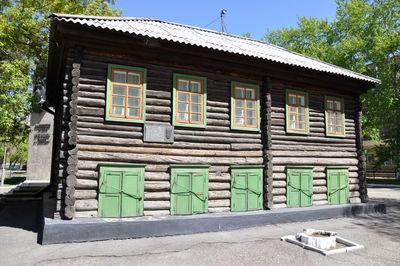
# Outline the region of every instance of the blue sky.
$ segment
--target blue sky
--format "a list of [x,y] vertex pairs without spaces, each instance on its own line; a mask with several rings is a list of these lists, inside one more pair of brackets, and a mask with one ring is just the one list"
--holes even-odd
[[157,19],[211,29],[220,31],[221,27],[219,17],[222,9],[226,9],[227,13],[224,17],[225,24],[229,33],[239,35],[243,33],[250,32],[253,38],[258,39],[263,37],[268,28],[275,29],[297,25],[297,16],[328,18],[330,22],[334,19],[336,10],[336,4],[334,0],[252,0],[243,1],[231,0],[202,0],[192,1],[188,0],[184,1],[180,0],[147,0],[143,1],[125,0],[116,0],[116,7],[124,10],[123,16],[156,18]]

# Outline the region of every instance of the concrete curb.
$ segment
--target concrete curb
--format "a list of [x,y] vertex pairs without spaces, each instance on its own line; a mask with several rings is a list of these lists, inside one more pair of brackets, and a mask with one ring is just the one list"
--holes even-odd
[[367,187],[372,188],[400,188],[400,185],[383,184],[367,184]]
[[386,213],[386,206],[382,203],[371,203],[362,204],[352,204],[279,209],[280,210],[266,210],[249,212],[212,214],[205,214],[186,216],[168,216],[125,218],[121,219],[91,218],[85,218],[70,220],[57,220],[46,218],[44,220],[41,238],[43,244],[51,244],[69,242],[80,242],[113,239],[120,239],[150,237],[222,231],[274,224],[346,217],[370,213]]

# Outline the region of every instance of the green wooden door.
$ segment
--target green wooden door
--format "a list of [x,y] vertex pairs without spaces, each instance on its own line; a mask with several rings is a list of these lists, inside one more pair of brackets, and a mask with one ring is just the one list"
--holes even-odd
[[208,170],[209,166],[201,166],[195,165],[191,166],[179,165],[171,165],[171,214],[175,215],[192,214],[205,213],[208,209]]
[[232,167],[231,190],[231,211],[245,211],[262,209],[263,194],[262,191],[263,184],[262,179],[262,170],[259,166],[255,167],[242,167]]
[[313,167],[287,167],[287,207],[303,207],[312,205],[313,185]]
[[342,168],[336,167],[338,168],[329,167],[331,168],[327,168],[327,174],[328,196],[328,202],[333,205],[340,204],[344,204],[348,203],[349,199],[348,174],[348,168]]
[[120,165],[110,166],[108,163],[107,166],[100,166],[100,172],[98,212],[98,217],[130,217],[143,215],[143,190],[144,166],[142,165],[137,166],[133,165]]

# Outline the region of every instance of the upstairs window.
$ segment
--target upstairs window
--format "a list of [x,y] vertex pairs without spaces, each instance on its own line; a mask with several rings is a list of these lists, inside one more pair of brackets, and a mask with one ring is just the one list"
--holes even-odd
[[108,68],[107,93],[106,116],[106,120],[133,122],[144,122],[145,118],[145,101],[146,79],[146,70],[142,68],[137,68],[110,64]]
[[337,136],[344,137],[345,135],[345,127],[344,106],[343,99],[332,97],[325,97],[325,111],[326,131],[326,135],[329,136]]
[[260,127],[259,126],[259,86],[255,85],[235,82],[232,82],[231,87],[231,128],[234,129],[249,130],[258,131]]
[[174,74],[174,84],[173,119],[173,124],[180,126],[203,127],[207,126],[206,125],[206,78],[202,77],[192,76],[180,74]]
[[306,92],[290,90],[286,90],[286,124],[287,132],[294,133],[305,134],[309,134],[308,99],[308,95]]

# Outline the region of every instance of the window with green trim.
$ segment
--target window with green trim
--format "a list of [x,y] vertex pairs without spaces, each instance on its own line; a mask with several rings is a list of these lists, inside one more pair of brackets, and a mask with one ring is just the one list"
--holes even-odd
[[325,115],[326,131],[326,135],[329,136],[345,136],[345,123],[344,104],[344,100],[340,98],[332,97],[325,97]]
[[259,100],[259,87],[258,85],[235,82],[231,82],[231,128],[234,129],[250,130],[257,131],[260,129]]
[[171,165],[171,207],[170,211],[172,215],[193,214],[208,212],[208,181],[209,165]]
[[262,209],[263,197],[263,166],[231,166],[231,211],[246,211]]
[[189,126],[196,127],[206,127],[206,78],[202,77],[180,74],[174,74],[173,89],[173,125]]
[[106,107],[106,120],[133,122],[145,122],[146,80],[146,69],[119,65],[109,64],[108,67],[107,92]]
[[286,90],[286,126],[287,132],[294,133],[305,134],[309,134],[309,125],[308,102],[308,93],[300,91],[290,90]]
[[101,164],[100,167],[99,193],[98,202],[98,217],[130,217],[143,215],[144,166],[144,164],[136,164],[132,165],[120,164]]

